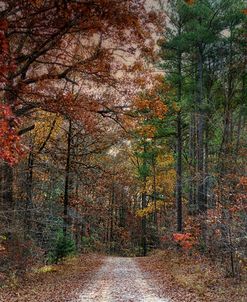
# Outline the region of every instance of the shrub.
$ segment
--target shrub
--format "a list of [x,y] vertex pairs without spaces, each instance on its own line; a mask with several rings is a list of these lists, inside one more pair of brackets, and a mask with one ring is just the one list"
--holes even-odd
[[68,233],[67,236],[64,236],[62,232],[59,232],[56,241],[54,250],[50,252],[48,258],[48,262],[52,263],[56,263],[66,257],[71,255],[75,254],[76,248],[74,241]]

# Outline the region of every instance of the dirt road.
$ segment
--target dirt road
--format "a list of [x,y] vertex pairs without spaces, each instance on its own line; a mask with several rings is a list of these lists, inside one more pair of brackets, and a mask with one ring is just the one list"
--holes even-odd
[[158,297],[155,291],[155,282],[142,273],[138,267],[134,259],[132,258],[108,257],[105,263],[90,282],[81,294],[76,302],[172,302],[171,300]]

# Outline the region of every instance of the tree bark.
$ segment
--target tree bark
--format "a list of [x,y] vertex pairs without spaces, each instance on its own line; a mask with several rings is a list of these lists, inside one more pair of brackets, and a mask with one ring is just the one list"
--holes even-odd
[[197,189],[197,201],[198,205],[199,213],[204,213],[207,209],[205,201],[204,190],[204,134],[205,120],[203,109],[203,73],[203,53],[202,46],[198,46],[198,78],[197,85],[198,83],[197,91],[198,95],[197,96],[197,107],[198,117],[197,148],[198,152],[197,165],[197,171],[198,175],[197,176],[198,180]]
[[33,171],[34,159],[34,155],[32,151],[30,151],[28,159],[28,163],[27,180],[27,185],[26,183],[27,189],[26,188],[27,192],[26,202],[24,219],[25,233],[25,238],[26,236],[26,239],[29,234],[31,229],[32,217],[33,197]]
[[67,235],[68,218],[68,214],[69,198],[69,191],[70,173],[70,169],[71,155],[71,151],[72,131],[72,123],[70,119],[69,122],[69,126],[67,140],[67,154],[65,172],[65,181],[64,196],[63,215],[63,235],[65,239]]
[[[177,232],[182,232],[183,230],[183,221],[182,200],[182,121],[181,110],[180,108],[177,114],[177,136],[176,151],[177,155],[176,166],[176,197],[177,217]],[[177,94],[179,105],[181,104],[182,94],[182,53],[180,49],[178,51],[178,78],[179,76],[178,85],[178,89]],[[181,34],[181,26],[179,22],[179,37]]]
[[[142,218],[141,222],[142,230],[142,248],[143,256],[146,256],[147,254],[147,219],[145,215]],[[145,209],[147,206],[147,198],[146,185],[147,177],[148,176],[144,175],[143,184],[143,191],[141,196],[142,200],[142,209]],[[146,154],[147,150],[146,149],[146,142],[144,142],[143,152]],[[144,155],[144,159],[143,166],[147,166],[147,161],[145,156]]]
[[196,168],[195,170],[195,143],[196,139],[195,132],[196,125],[195,120],[195,113],[193,112],[191,113],[190,124],[189,143],[189,149],[190,167],[189,186],[189,213],[192,215],[196,213],[197,209],[196,198],[195,182],[194,180]]
[[2,194],[3,210],[6,211],[7,222],[9,230],[6,230],[11,232],[11,228],[13,223],[14,223],[14,212],[15,206],[13,192],[13,183],[14,179],[13,168],[7,163],[3,163],[2,168],[2,186],[1,184]]
[[182,233],[183,229],[183,221],[182,200],[182,137],[181,116],[181,111],[179,111],[177,115],[177,152],[176,173],[176,196],[177,216],[177,231]]
[[[157,210],[157,196],[156,179],[156,162],[154,157],[155,157],[154,155],[152,159],[153,173],[153,194],[154,210],[154,224],[156,229],[157,237],[158,239],[159,225],[158,227]],[[157,243],[158,245],[158,242]]]
[[113,245],[114,237],[114,216],[115,200],[115,183],[113,178],[112,188],[111,197],[110,214],[110,232],[109,236],[110,244],[110,250],[112,253],[114,249]]
[[[146,229],[147,225],[147,220],[146,216],[143,216],[142,219],[141,223],[142,225],[142,248],[143,256],[146,256],[147,254],[147,231]],[[145,209],[147,205],[147,199],[146,201],[147,195],[145,191],[142,194],[142,209]]]

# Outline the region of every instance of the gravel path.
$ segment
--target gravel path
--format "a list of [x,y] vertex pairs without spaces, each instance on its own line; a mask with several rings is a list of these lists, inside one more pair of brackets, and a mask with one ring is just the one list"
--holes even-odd
[[154,280],[152,280],[143,274],[133,258],[108,257],[105,263],[81,294],[76,302],[171,302],[171,300],[158,297],[155,291]]

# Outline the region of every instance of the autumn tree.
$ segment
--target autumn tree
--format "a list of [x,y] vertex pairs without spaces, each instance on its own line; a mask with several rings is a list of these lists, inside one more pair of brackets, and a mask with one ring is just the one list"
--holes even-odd
[[[16,185],[21,180],[16,178],[17,165],[13,168],[12,164],[17,162],[24,152],[29,153],[26,186],[26,206],[25,223],[30,229],[33,197],[33,178],[37,170],[34,164],[35,159],[47,152],[50,140],[54,143],[54,138],[50,133],[40,142],[39,147],[31,142],[33,129],[38,126],[34,117],[40,110],[57,115],[74,124],[76,120],[75,134],[81,127],[92,134],[100,118],[106,118],[119,122],[119,118],[129,105],[131,99],[145,82],[143,75],[146,71],[142,67],[143,60],[148,58],[152,60],[154,53],[153,32],[157,30],[159,25],[156,18],[156,13],[146,9],[144,1],[119,2],[115,1],[81,1],[77,2],[57,1],[13,1],[1,1],[0,39],[1,63],[1,99],[3,112],[0,123],[1,165],[1,202],[8,213],[9,223],[17,223],[16,216],[12,215],[17,209],[17,190]],[[73,167],[73,157],[74,149],[69,151],[70,147],[68,135],[67,171],[65,179],[64,210],[65,217],[70,193],[68,189],[72,180],[69,173]],[[22,169],[25,165],[20,163],[17,169]],[[6,231],[15,232],[7,226]],[[123,61],[128,57],[127,64]],[[20,137],[24,137],[21,144]]]

